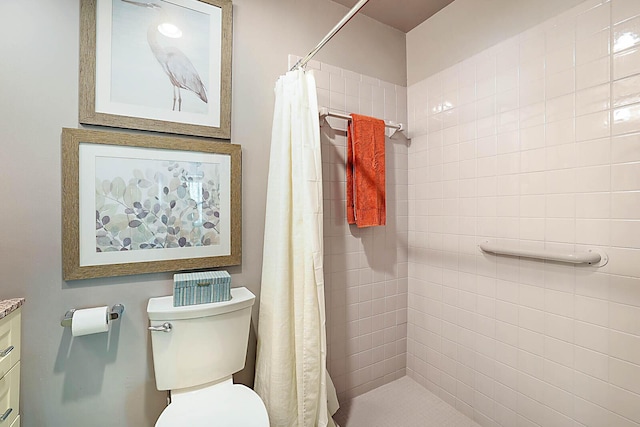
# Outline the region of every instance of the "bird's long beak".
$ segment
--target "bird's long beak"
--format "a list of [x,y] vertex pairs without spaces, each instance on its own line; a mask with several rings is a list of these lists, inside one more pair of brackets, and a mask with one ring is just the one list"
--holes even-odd
[[139,2],[131,0],[120,0],[122,1],[136,6],[148,8],[153,9],[161,8],[161,6],[157,4],[153,3],[147,3]]

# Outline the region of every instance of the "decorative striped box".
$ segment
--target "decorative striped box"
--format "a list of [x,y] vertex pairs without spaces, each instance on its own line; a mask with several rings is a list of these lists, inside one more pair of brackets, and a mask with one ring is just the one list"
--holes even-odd
[[175,307],[182,306],[227,301],[231,299],[230,284],[231,286],[231,277],[227,271],[209,271],[205,272],[187,273],[174,274],[174,295],[173,304]]

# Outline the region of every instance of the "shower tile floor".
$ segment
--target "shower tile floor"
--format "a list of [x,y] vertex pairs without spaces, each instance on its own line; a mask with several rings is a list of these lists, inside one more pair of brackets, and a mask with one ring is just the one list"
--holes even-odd
[[410,378],[406,376],[363,394],[343,403],[333,418],[341,427],[480,427],[479,425]]

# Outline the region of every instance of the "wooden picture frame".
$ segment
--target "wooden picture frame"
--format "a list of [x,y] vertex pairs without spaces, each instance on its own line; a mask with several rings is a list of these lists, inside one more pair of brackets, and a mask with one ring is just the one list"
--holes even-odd
[[63,278],[69,280],[158,272],[190,270],[241,264],[241,147],[235,144],[139,134],[63,128],[62,135],[62,232]]
[[86,124],[226,139],[230,139],[231,118],[232,4],[229,0],[80,0],[80,55],[79,122]]

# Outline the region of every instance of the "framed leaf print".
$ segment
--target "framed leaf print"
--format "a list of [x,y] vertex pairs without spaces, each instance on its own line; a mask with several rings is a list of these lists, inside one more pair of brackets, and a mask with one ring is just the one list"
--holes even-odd
[[187,139],[74,129],[62,129],[62,153],[63,275],[65,280],[206,268],[239,264],[241,259],[241,150],[239,145]]

